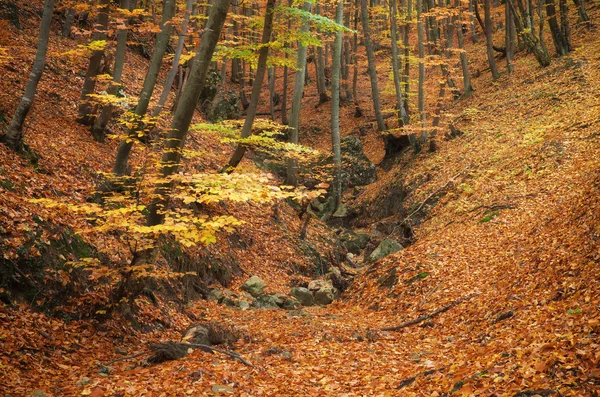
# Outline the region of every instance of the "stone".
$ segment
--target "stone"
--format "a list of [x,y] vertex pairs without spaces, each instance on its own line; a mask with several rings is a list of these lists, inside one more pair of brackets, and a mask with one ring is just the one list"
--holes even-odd
[[317,291],[314,295],[314,300],[315,304],[320,305],[327,305],[331,303],[332,303],[335,298],[337,291],[336,289],[332,287],[327,287],[329,288],[323,288]]
[[278,298],[273,295],[263,294],[259,296],[258,296],[253,303],[253,307],[260,309],[275,309],[279,308],[278,302]]
[[84,386],[92,382],[92,380],[90,378],[86,377],[81,377],[76,383],[77,386]]
[[337,218],[343,218],[348,216],[349,214],[349,208],[346,204],[340,203],[342,204],[339,204],[335,212],[333,213],[332,217]]
[[377,169],[364,153],[361,141],[355,136],[346,136],[341,141],[341,150],[343,154],[343,171],[345,183],[350,187],[367,185],[374,182],[377,178]]
[[306,312],[301,310],[292,310],[286,313],[286,316],[289,320],[290,318],[303,317],[307,317],[310,315]]
[[213,385],[211,389],[213,393],[221,393],[232,394],[234,393],[234,389],[232,387],[224,385]]
[[295,298],[304,306],[312,306],[314,303],[314,299],[312,294],[309,289],[302,287],[295,287],[290,290],[290,295]]
[[218,90],[218,91],[212,100],[204,105],[204,113],[208,122],[216,123],[225,120],[230,120],[239,118],[240,114],[240,100],[237,94],[234,90]]
[[242,291],[241,295],[242,297],[247,299],[251,301],[252,299],[253,301],[254,297],[252,295],[245,291]]
[[225,289],[221,292],[223,292],[223,295],[229,297],[234,298],[238,298],[238,295],[232,291],[228,289]]
[[287,298],[287,296],[283,294],[277,293],[278,294],[274,294],[275,299],[276,297],[276,302],[279,307],[282,307],[283,305],[283,304]]
[[266,283],[262,279],[257,276],[252,276],[241,286],[242,290],[248,292],[251,296],[256,298],[263,293],[266,286]]
[[308,285],[308,290],[312,291],[313,292],[317,291],[323,288],[328,288],[332,286],[328,281],[322,280],[312,280]]
[[341,245],[349,252],[356,255],[360,254],[360,252],[366,248],[370,238],[369,234],[365,233],[358,233],[347,230],[340,234],[339,240]]
[[40,390],[35,390],[35,391],[28,395],[28,397],[46,397],[46,393]]
[[241,310],[248,310],[250,307],[250,303],[244,300],[238,300],[236,303],[236,307]]
[[286,298],[281,307],[284,309],[289,310],[294,310],[300,307],[301,305],[301,303],[297,300],[293,298]]
[[228,307],[235,307],[237,302],[235,299],[228,297],[224,297],[221,303]]
[[404,249],[404,247],[393,239],[384,239],[377,247],[368,257],[368,262],[373,262]]
[[220,289],[216,288],[209,290],[209,292],[207,298],[207,300],[215,301],[219,302],[223,297],[223,293]]

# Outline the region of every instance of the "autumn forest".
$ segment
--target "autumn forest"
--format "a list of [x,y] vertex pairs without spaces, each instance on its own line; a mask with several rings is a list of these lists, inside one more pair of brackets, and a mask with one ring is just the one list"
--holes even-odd
[[130,397],[205,396],[600,396],[600,13],[597,0],[0,0],[0,397],[109,396]]

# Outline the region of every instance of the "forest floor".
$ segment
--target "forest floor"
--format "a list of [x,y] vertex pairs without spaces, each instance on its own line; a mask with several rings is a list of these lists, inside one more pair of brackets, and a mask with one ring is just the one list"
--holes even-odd
[[[503,396],[598,396],[600,392],[600,49],[598,29],[573,27],[574,52],[542,69],[530,55],[518,54],[514,73],[491,82],[481,41],[467,48],[474,77],[475,94],[447,105],[442,126],[452,123],[464,134],[450,139],[439,135],[437,152],[406,156],[388,171],[379,168],[378,181],[344,200],[367,212],[390,185],[400,180],[409,190],[406,208],[416,208],[423,202],[428,214],[415,229],[415,244],[362,270],[339,300],[326,307],[311,307],[292,312],[283,310],[239,310],[207,301],[196,301],[183,312],[170,302],[158,308],[144,299],[140,301],[140,322],[163,325],[147,332],[134,331],[125,320],[70,320],[37,312],[25,301],[16,307],[0,306],[0,394],[25,397],[38,388],[50,396],[171,396],[232,394],[242,396],[427,396],[462,395]],[[95,143],[86,129],[73,122],[86,61],[69,63],[51,55],[25,135],[27,143],[42,156],[36,169],[1,145],[0,231],[26,230],[38,209],[26,200],[43,195],[78,197],[81,201],[94,189],[97,170],[110,171],[117,142]],[[288,261],[296,249],[269,219],[270,206],[248,204],[227,209],[245,217],[244,233],[253,236],[258,243],[241,254],[246,275],[235,278],[231,288],[236,292],[249,273],[261,276],[273,292],[287,292],[294,268]],[[144,363],[146,356],[127,357],[146,350],[146,343],[177,339],[194,319],[232,325],[243,336],[232,347],[254,366],[247,366],[224,355],[195,351],[182,359],[151,366]],[[11,58],[1,66],[0,112],[10,116],[21,93],[35,49],[35,27],[26,25],[23,31],[13,29]],[[302,125],[321,128],[321,133],[300,137],[316,148],[329,151],[329,104],[315,108],[317,98],[311,85],[303,105]],[[209,154],[198,161],[206,169],[219,169],[232,150],[209,136],[195,136],[192,140]],[[355,120],[352,106],[342,109],[342,135],[355,134],[370,116],[367,76],[360,76],[361,106],[367,115]],[[130,53],[125,74],[130,92],[139,91],[146,61]],[[369,128],[362,138],[368,156],[376,163],[384,155],[381,137]],[[74,46],[71,40],[53,36],[50,51],[59,52]],[[449,309],[396,331],[380,330],[442,310]],[[301,222],[284,210],[287,228],[298,234]],[[315,221],[308,234],[329,233],[325,225]],[[146,153],[140,148],[132,159],[135,165],[143,162]],[[385,81],[389,68],[382,54],[380,76]],[[384,89],[384,107],[393,107],[389,89]],[[438,98],[434,82],[428,88],[428,98]],[[243,170],[255,170],[253,163],[244,159]],[[20,4],[27,15],[36,6]],[[13,234],[13,243],[19,247],[18,235]],[[596,9],[591,18],[600,18]]]

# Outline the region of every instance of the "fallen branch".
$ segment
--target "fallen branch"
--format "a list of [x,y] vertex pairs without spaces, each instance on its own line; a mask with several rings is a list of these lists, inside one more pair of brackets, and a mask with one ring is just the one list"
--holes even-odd
[[105,366],[105,367],[117,362],[122,361],[124,361],[139,357],[151,353],[147,351],[143,351],[145,352],[140,352],[132,355],[118,358],[110,361],[103,365]]
[[428,293],[426,295],[421,302],[417,305],[416,310],[418,310],[427,300],[445,281],[445,279],[444,278],[441,282]]
[[220,353],[226,355],[235,360],[237,360],[248,366],[253,367],[255,366],[243,358],[240,354],[233,352],[216,348],[208,345],[181,342],[167,341],[167,342],[152,344],[148,345],[150,349],[154,354],[147,360],[152,363],[158,363],[166,361],[179,359],[185,356],[189,348],[196,349],[211,353]]
[[479,294],[471,294],[457,300],[426,315],[421,316],[417,318],[403,323],[398,325],[381,328],[382,331],[397,331],[404,328],[420,323],[424,321],[432,318],[444,312],[445,312],[461,303],[470,299]]

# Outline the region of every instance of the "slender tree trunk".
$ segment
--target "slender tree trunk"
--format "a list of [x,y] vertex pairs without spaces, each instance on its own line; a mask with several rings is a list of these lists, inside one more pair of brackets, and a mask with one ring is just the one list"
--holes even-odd
[[[115,56],[115,61],[113,73],[113,80],[111,85],[108,90],[108,94],[117,95],[119,90],[124,66],[128,32],[127,29],[120,29],[117,34],[117,44]],[[106,127],[113,113],[113,104],[108,104],[103,106],[102,110],[92,126],[91,131],[92,135],[96,141],[104,143]],[[129,0],[121,0],[120,8],[132,10],[131,9]]]
[[[91,54],[82,90],[78,112],[77,121],[81,124],[91,126],[93,122],[93,106],[87,95],[94,93],[96,81],[96,77],[99,72],[102,58],[104,55],[104,49],[100,50],[94,50]],[[106,40],[106,32],[108,25],[109,0],[100,0],[96,26],[96,30],[93,35],[93,41]]]
[[[323,45],[317,47],[316,51],[317,55],[315,59],[316,78],[319,97],[319,104],[325,103],[328,99],[326,85],[325,68],[323,54]],[[320,15],[320,7],[318,2],[315,9],[315,15]],[[323,38],[319,29],[318,34]]]
[[[296,71],[289,127],[288,132],[289,142],[296,144],[298,143],[298,137],[301,108],[304,86],[307,56],[307,47],[298,40],[298,46],[296,66]],[[287,176],[287,183],[291,185],[296,185],[297,161],[292,158],[288,159]],[[307,34],[309,30],[309,21],[303,21],[300,30],[301,34]],[[310,12],[313,3],[306,1],[303,6],[303,11]]]
[[[287,104],[288,92],[288,79],[289,81],[288,72],[288,67],[289,66],[284,66],[283,71],[283,93],[282,100],[281,121],[282,125],[288,125],[288,108]],[[288,19],[287,26],[287,30],[290,31],[291,29],[291,21],[292,20]],[[292,6],[292,0],[288,0],[288,6]],[[288,60],[288,54],[286,51],[285,55],[285,59]],[[287,65],[287,61],[286,64]]]
[[374,110],[379,131],[385,131],[386,129],[385,123],[382,115],[380,102],[375,58],[369,25],[368,11],[367,6],[367,0],[360,0],[361,10],[361,18],[365,45],[368,61],[368,71],[370,76],[372,96]]
[[183,49],[184,44],[189,22],[191,16],[194,0],[187,0],[186,6],[186,10],[183,21],[182,20],[181,30],[171,68],[168,73],[165,82],[161,95],[157,104],[154,108],[152,114],[153,117],[158,117],[166,102],[176,76]]
[[65,21],[63,27],[62,35],[65,37],[71,37],[71,29],[74,21],[75,13],[75,12],[74,8],[70,7],[66,10]]
[[357,57],[358,49],[358,26],[359,0],[355,0],[354,28],[353,41],[353,88],[352,88],[354,100],[357,107],[359,106],[357,90],[358,78],[358,55]]
[[22,152],[24,148],[23,127],[25,119],[30,109],[37,91],[37,87],[43,73],[50,34],[50,28],[54,7],[54,0],[46,0],[45,3],[40,28],[35,59],[24,94],[19,104],[16,109],[13,117],[5,135],[1,139],[8,147],[17,152]]
[[470,23],[471,39],[473,44],[477,43],[478,39],[477,36],[477,32],[474,13],[473,6],[474,2],[478,0],[469,0],[469,4],[468,7]]
[[[184,146],[186,138],[200,94],[204,86],[211,59],[220,36],[231,0],[214,0],[209,12],[209,16],[195,58],[190,75],[185,85],[180,102],[174,114],[170,129],[164,141],[165,146],[162,156],[160,174],[163,180],[176,173],[179,167],[181,159],[181,150]],[[161,224],[164,220],[164,215],[168,202],[168,197],[172,188],[172,183],[158,182],[154,191],[158,198],[151,203],[148,210],[147,222],[149,226]]]
[[464,37],[461,24],[460,19],[456,21],[456,27],[459,49],[461,50],[460,55],[461,66],[463,77],[464,91],[463,96],[468,97],[472,93],[473,89],[471,82],[470,74],[468,66],[467,55],[464,46]]
[[154,90],[160,69],[165,51],[168,45],[171,31],[171,24],[169,22],[173,16],[175,11],[175,0],[165,0],[163,8],[163,13],[161,27],[161,32],[158,34],[154,50],[139,99],[134,112],[133,127],[128,130],[128,139],[121,141],[117,152],[115,164],[113,168],[113,173],[118,176],[123,176],[126,172],[129,155],[134,141],[141,130],[145,128],[143,120],[149,105],[152,94]]
[[[332,76],[331,77],[331,118],[332,140],[332,147],[334,155],[334,174],[333,197],[333,204],[332,213],[336,210],[341,200],[342,191],[341,180],[341,144],[339,118],[340,108],[340,78],[342,50],[343,31],[339,30],[336,33],[333,49]],[[336,21],[339,25],[343,24],[343,14],[344,0],[339,0],[336,12]]]
[[406,3],[406,14],[405,25],[403,33],[404,55],[404,70],[403,74],[404,94],[404,104],[406,113],[408,119],[410,114],[409,111],[410,82],[410,59],[411,55],[410,50],[410,43],[409,39],[411,19],[412,17],[412,0],[404,0]]
[[[261,43],[263,44],[260,48],[255,78],[253,83],[250,103],[248,107],[244,124],[241,134],[241,138],[246,138],[251,135],[253,123],[256,113],[258,102],[263,84],[269,50],[268,44],[270,40],[273,28],[273,19],[275,0],[268,0],[267,2]],[[234,153],[230,159],[228,166],[222,170],[229,173],[234,170],[242,159],[246,150],[246,146],[242,144],[238,144]]]
[[269,81],[268,79],[269,86],[270,102],[269,100],[270,108],[270,112],[271,118],[274,122],[275,118],[275,100],[276,94],[275,90],[276,74],[276,67],[274,66],[271,68],[269,68]]
[[[525,44],[534,55],[539,63],[542,67],[548,66],[551,62],[551,59],[547,49],[542,39],[534,34],[533,29],[526,25],[531,22],[530,18],[521,0],[517,0],[519,5],[519,11],[516,10],[513,0],[506,0],[510,7],[518,34],[523,40]],[[543,24],[539,26],[543,28]]]
[[493,80],[497,80],[500,76],[495,60],[494,56],[492,30],[491,7],[490,0],[484,0],[484,7],[485,29],[486,43],[487,55],[490,66],[491,71]]
[[425,110],[424,85],[425,75],[425,55],[423,39],[424,41],[424,33],[423,20],[421,14],[423,5],[422,4],[422,0],[417,0],[416,6],[417,8],[417,34],[419,62],[418,89],[418,108],[421,124],[422,132],[419,137],[416,150],[427,140],[426,126],[427,122]]
[[397,34],[397,0],[389,0],[390,14],[390,27],[391,37],[392,59],[392,65],[393,75],[396,97],[396,104],[398,111],[398,123],[399,127],[403,127],[406,124],[408,124],[408,117],[403,102],[403,94],[401,86],[401,76],[398,47],[397,42],[398,39]]
[[509,2],[505,2],[505,40],[506,54],[507,70],[510,75],[514,70],[514,66],[513,61],[515,50],[515,29],[513,17],[512,12],[508,3]]
[[578,23],[579,22],[589,22],[590,18],[585,8],[585,1],[583,0],[573,0],[578,9],[579,17]]

